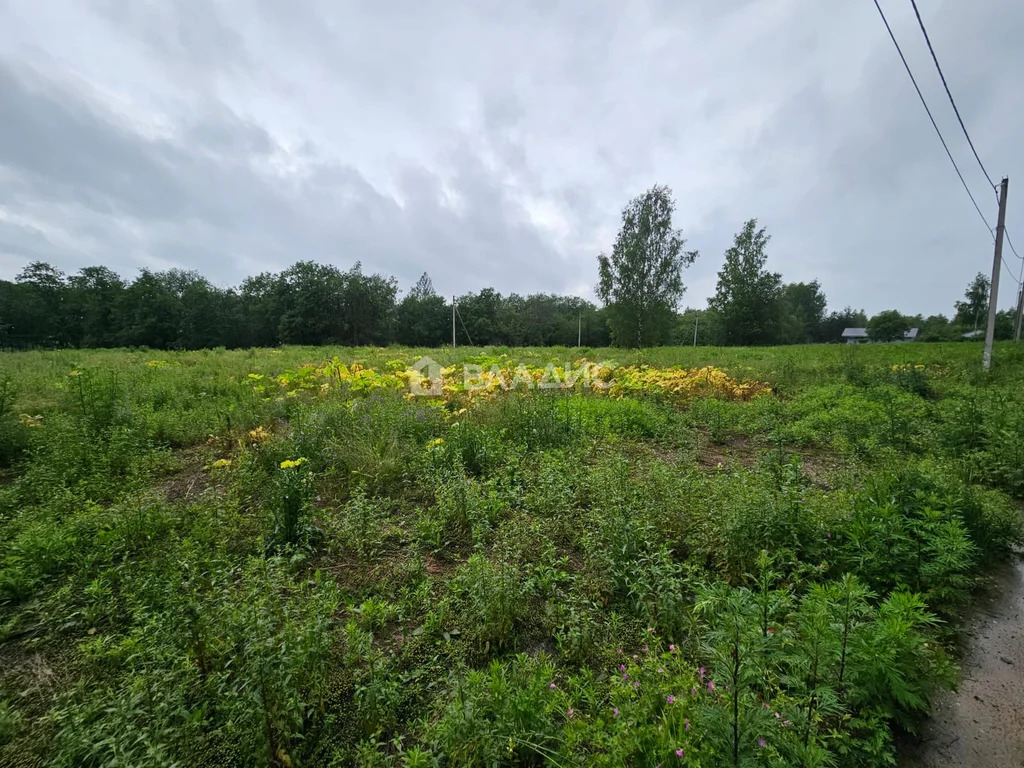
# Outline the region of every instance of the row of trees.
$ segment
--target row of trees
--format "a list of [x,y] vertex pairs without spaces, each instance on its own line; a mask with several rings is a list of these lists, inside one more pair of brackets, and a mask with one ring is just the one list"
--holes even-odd
[[[705,309],[677,310],[685,290],[683,271],[698,258],[672,223],[675,205],[670,188],[658,185],[631,201],[622,211],[622,225],[610,254],[598,256],[600,308],[580,298],[545,294],[504,296],[491,288],[457,298],[456,333],[459,344],[522,346],[573,345],[642,347],[666,344],[756,345],[837,342],[846,327],[866,327],[876,340],[899,339],[908,328],[919,327],[919,340],[955,340],[986,322],[989,281],[979,273],[956,306],[954,316],[907,317],[892,309],[870,318],[852,307],[830,312],[819,281],[788,283],[767,268],[768,233],[753,218],[745,223],[725,253],[715,292]],[[436,293],[426,273],[400,302],[395,278],[364,274],[359,263],[347,270],[303,260],[279,273],[264,273],[247,279],[237,288],[218,288],[193,270],[143,271],[130,283],[106,267],[86,267],[71,277],[41,261],[28,265],[13,282],[0,281],[0,346],[10,348],[42,346],[188,348],[273,346],[279,344],[317,344],[439,346],[452,340],[452,305]],[[1013,336],[1013,312],[1000,312],[996,328],[997,339]]]
[[[631,201],[622,211],[622,225],[610,255],[598,256],[600,298],[606,303],[612,342],[622,346],[647,346],[667,343],[727,345],[770,345],[839,341],[845,327],[867,328],[870,338],[881,341],[899,339],[912,327],[918,328],[920,341],[956,340],[986,321],[990,281],[980,273],[967,288],[964,302],[956,302],[955,316],[906,316],[895,310],[887,310],[870,319],[861,311],[849,307],[828,313],[826,298],[818,281],[784,283],[781,274],[767,270],[767,247],[771,238],[755,219],[748,220],[734,238],[733,245],[726,250],[716,289],[705,310],[687,309],[680,314],[675,311],[684,293],[683,272],[698,256],[697,251],[687,251],[682,233],[671,225],[675,205],[669,187],[657,186]],[[996,338],[1009,338],[1013,335],[1014,312],[1006,311],[997,314]]]
[[[106,267],[88,267],[69,277],[49,264],[37,262],[26,267],[13,282],[0,281],[0,345],[7,348],[144,346],[157,348],[250,347],[283,344],[406,345],[439,346],[452,340],[452,305],[436,293],[426,273],[401,301],[397,300],[397,282],[391,277],[364,274],[358,263],[348,271],[312,262],[299,262],[278,274],[266,273],[246,279],[239,288],[218,288],[196,272],[176,270],[157,272],[144,270],[130,283]],[[490,288],[458,298],[457,342],[487,345],[576,345],[604,346],[611,342],[603,310],[579,298],[550,295],[504,296]]]

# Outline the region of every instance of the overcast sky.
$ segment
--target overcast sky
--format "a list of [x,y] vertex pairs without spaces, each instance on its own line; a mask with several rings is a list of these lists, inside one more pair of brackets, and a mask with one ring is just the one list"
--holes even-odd
[[[756,217],[770,232],[769,265],[789,282],[819,278],[831,305],[948,314],[975,272],[991,270],[992,243],[933,133],[871,0],[705,0],[597,1],[508,0],[373,2],[0,0],[0,278],[11,279],[30,260],[45,260],[68,272],[102,263],[131,278],[141,268],[195,268],[221,286],[304,259],[395,275],[404,291],[426,270],[444,295],[493,286],[502,293],[559,292],[593,297],[597,254],[612,245],[624,203],[655,183],[669,184],[678,203],[675,222],[701,256],[687,272],[684,304],[704,306],[733,235],[747,218]],[[1008,225],[1024,255],[1024,4],[1003,0],[921,1],[922,12],[958,105],[990,174],[1011,176]],[[996,200],[965,144],[906,0],[883,0],[884,7],[952,150],[990,223],[995,224]],[[1000,306],[1012,304],[1017,284],[1004,273]],[[1015,277],[1020,263],[1006,250]]]

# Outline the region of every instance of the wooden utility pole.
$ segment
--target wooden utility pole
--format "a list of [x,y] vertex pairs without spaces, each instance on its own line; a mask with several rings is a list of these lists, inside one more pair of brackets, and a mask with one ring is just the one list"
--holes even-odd
[[578,317],[578,340],[577,347],[581,347],[581,326],[582,314],[580,310]]
[[999,200],[999,207],[995,241],[993,268],[990,290],[990,296],[988,318],[983,358],[983,370],[989,371],[991,364],[992,349],[997,312],[998,287],[1002,255],[1002,248],[1005,224],[1006,202],[1008,190],[1008,178],[1003,178],[1000,189]]
[[699,312],[695,313],[694,337],[693,342],[693,346],[696,347],[697,343],[697,339],[699,320]]
[[453,294],[452,303],[452,342],[453,350],[456,346],[456,298]]

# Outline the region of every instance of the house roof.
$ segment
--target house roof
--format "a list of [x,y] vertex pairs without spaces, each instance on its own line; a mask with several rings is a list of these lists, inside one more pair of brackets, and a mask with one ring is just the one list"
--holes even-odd
[[[842,334],[842,338],[852,339],[855,338],[868,338],[869,334],[866,328],[845,328]],[[904,333],[904,338],[908,340],[916,339],[918,335],[919,329],[915,327],[908,330]]]

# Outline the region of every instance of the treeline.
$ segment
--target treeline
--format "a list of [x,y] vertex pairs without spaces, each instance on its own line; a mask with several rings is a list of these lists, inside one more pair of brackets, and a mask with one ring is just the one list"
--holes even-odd
[[[194,271],[171,270],[160,272],[144,270],[130,283],[106,267],[86,267],[70,277],[47,263],[31,263],[12,281],[0,281],[0,346],[5,348],[141,346],[164,349],[260,347],[290,344],[388,345],[439,346],[452,341],[452,304],[435,292],[427,274],[400,301],[395,278],[364,274],[359,263],[345,272],[333,266],[302,261],[281,272],[252,276],[236,288],[219,288]],[[458,344],[525,346],[571,345],[607,346],[611,341],[603,310],[580,298],[541,294],[504,296],[490,288],[457,298],[456,332]]]
[[[427,274],[400,300],[395,278],[364,274],[358,263],[349,270],[302,261],[279,273],[265,273],[247,279],[237,288],[219,288],[194,271],[171,270],[160,272],[143,270],[130,283],[106,267],[86,267],[70,277],[48,264],[37,262],[26,267],[14,281],[0,281],[0,348],[137,346],[164,349],[262,347],[282,344],[403,345],[434,347],[452,342],[452,303],[435,292]],[[989,281],[979,273],[951,316],[905,316],[892,310],[870,317],[852,307],[829,312],[819,282],[786,284],[774,273],[752,279],[726,277],[707,308],[665,313],[656,319],[645,344],[774,345],[839,342],[845,327],[868,327],[882,340],[912,327],[919,328],[918,341],[960,340],[965,332],[986,326]],[[487,288],[457,298],[456,335],[458,344],[521,346],[609,346],[636,346],[625,333],[616,334],[613,310],[572,296],[502,294]],[[1013,312],[998,313],[996,338],[1012,338]]]
[[[660,345],[775,345],[840,342],[845,328],[865,328],[873,341],[899,341],[910,328],[918,328],[917,341],[954,341],[986,325],[990,282],[979,273],[954,307],[954,315],[906,316],[892,309],[870,317],[852,307],[830,312],[819,281],[788,283],[766,267],[769,236],[753,218],[745,223],[725,253],[716,288],[705,309],[677,309],[684,294],[683,271],[700,256],[686,249],[682,232],[671,225],[675,204],[669,187],[656,186],[631,201],[622,211],[622,225],[610,254],[598,256],[598,292],[603,308],[576,297],[545,294],[504,296],[492,288],[460,296],[453,305],[436,293],[426,273],[400,301],[396,278],[364,274],[358,261],[350,270],[303,260],[279,273],[264,273],[247,279],[237,288],[217,288],[194,270],[143,271],[130,283],[106,267],[86,267],[70,277],[42,261],[29,264],[13,282],[0,281],[0,348],[141,346],[166,349],[261,347],[283,344],[356,346],[398,344],[433,348],[451,342],[454,319],[456,343],[483,346],[533,346],[644,347]],[[1006,311],[997,314],[996,339],[1012,338],[1015,313]]]

